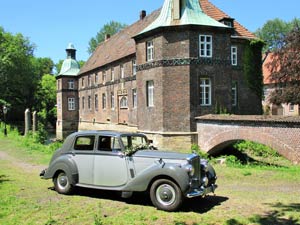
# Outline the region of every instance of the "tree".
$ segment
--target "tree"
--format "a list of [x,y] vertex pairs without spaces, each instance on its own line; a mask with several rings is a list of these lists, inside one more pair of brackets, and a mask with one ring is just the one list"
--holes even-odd
[[270,101],[275,104],[287,103],[294,104],[300,104],[300,41],[300,25],[295,25],[294,29],[289,33],[286,36],[283,41],[284,44],[282,48],[276,49],[272,55],[272,61],[267,65],[271,73],[271,79],[276,85],[276,89],[271,94]]
[[[32,106],[34,93],[35,85],[37,81],[36,77],[35,68],[33,64],[34,57],[33,56],[34,46],[29,40],[19,33],[15,35],[5,31],[1,26],[0,29],[0,86],[1,94],[0,98],[5,101],[11,104],[11,108],[10,110],[14,112],[14,116],[23,115],[25,108]],[[11,117],[13,115],[10,112],[9,116]]]
[[49,121],[55,128],[56,120],[56,106],[55,108],[56,102],[56,80],[54,76],[49,74],[45,74],[42,78],[38,84],[37,90],[35,96],[36,101],[35,108],[39,113],[40,118],[42,119],[42,123],[46,126]]
[[266,44],[263,50],[264,52],[268,51],[272,51],[276,49],[281,48],[284,44],[284,39],[287,33],[289,33],[293,28],[295,24],[300,24],[300,19],[296,18],[290,22],[286,22],[278,18],[272,20],[270,20],[265,23],[262,28],[258,29],[255,33],[257,37],[258,37],[266,42]]
[[106,34],[113,35],[117,33],[126,27],[127,25],[119,22],[113,21],[110,22],[104,25],[96,35],[96,37],[90,39],[89,43],[88,52],[89,54],[93,53],[96,48],[99,44],[105,40],[105,36]]

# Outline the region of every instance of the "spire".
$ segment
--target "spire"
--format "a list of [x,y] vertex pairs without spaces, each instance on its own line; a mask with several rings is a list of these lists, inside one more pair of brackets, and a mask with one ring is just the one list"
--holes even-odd
[[208,26],[221,27],[225,28],[228,27],[205,14],[201,8],[199,0],[165,0],[159,16],[155,21],[143,30],[140,34],[153,30],[160,27],[174,26],[185,25],[195,25]]
[[67,59],[72,59],[76,60],[76,50],[73,44],[71,43],[69,43],[66,49],[67,55]]

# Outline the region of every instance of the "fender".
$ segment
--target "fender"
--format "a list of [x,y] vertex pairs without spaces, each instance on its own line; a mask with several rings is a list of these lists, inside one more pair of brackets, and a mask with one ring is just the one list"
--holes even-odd
[[146,191],[150,183],[157,177],[166,176],[171,178],[178,184],[180,188],[184,193],[188,190],[189,186],[189,176],[185,169],[180,166],[180,165],[172,163],[166,163],[157,161],[154,163],[149,167],[137,175],[134,179],[127,183],[123,189],[125,191]]
[[69,177],[70,181],[74,186],[77,182],[78,184],[78,169],[74,160],[67,154],[63,154],[65,155],[62,155],[51,162],[43,177],[43,179],[50,179],[54,177],[56,172],[60,170],[64,171]]

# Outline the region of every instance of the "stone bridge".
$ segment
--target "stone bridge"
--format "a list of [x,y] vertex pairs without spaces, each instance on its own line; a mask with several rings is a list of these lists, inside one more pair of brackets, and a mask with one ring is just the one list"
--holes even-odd
[[201,149],[211,154],[217,153],[217,152],[239,140],[248,140],[260,143],[270,147],[277,151],[280,154],[296,164],[300,164],[300,117],[286,117],[254,116],[222,115],[207,115],[205,116],[197,117],[197,123],[198,143]]

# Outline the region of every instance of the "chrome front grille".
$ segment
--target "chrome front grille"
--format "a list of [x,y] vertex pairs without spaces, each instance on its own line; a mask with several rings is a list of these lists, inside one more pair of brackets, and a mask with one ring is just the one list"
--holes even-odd
[[193,166],[195,171],[194,174],[191,178],[191,187],[195,187],[195,186],[199,187],[201,178],[201,174],[200,161],[200,157],[198,155],[194,155],[194,156],[188,159],[188,162]]

